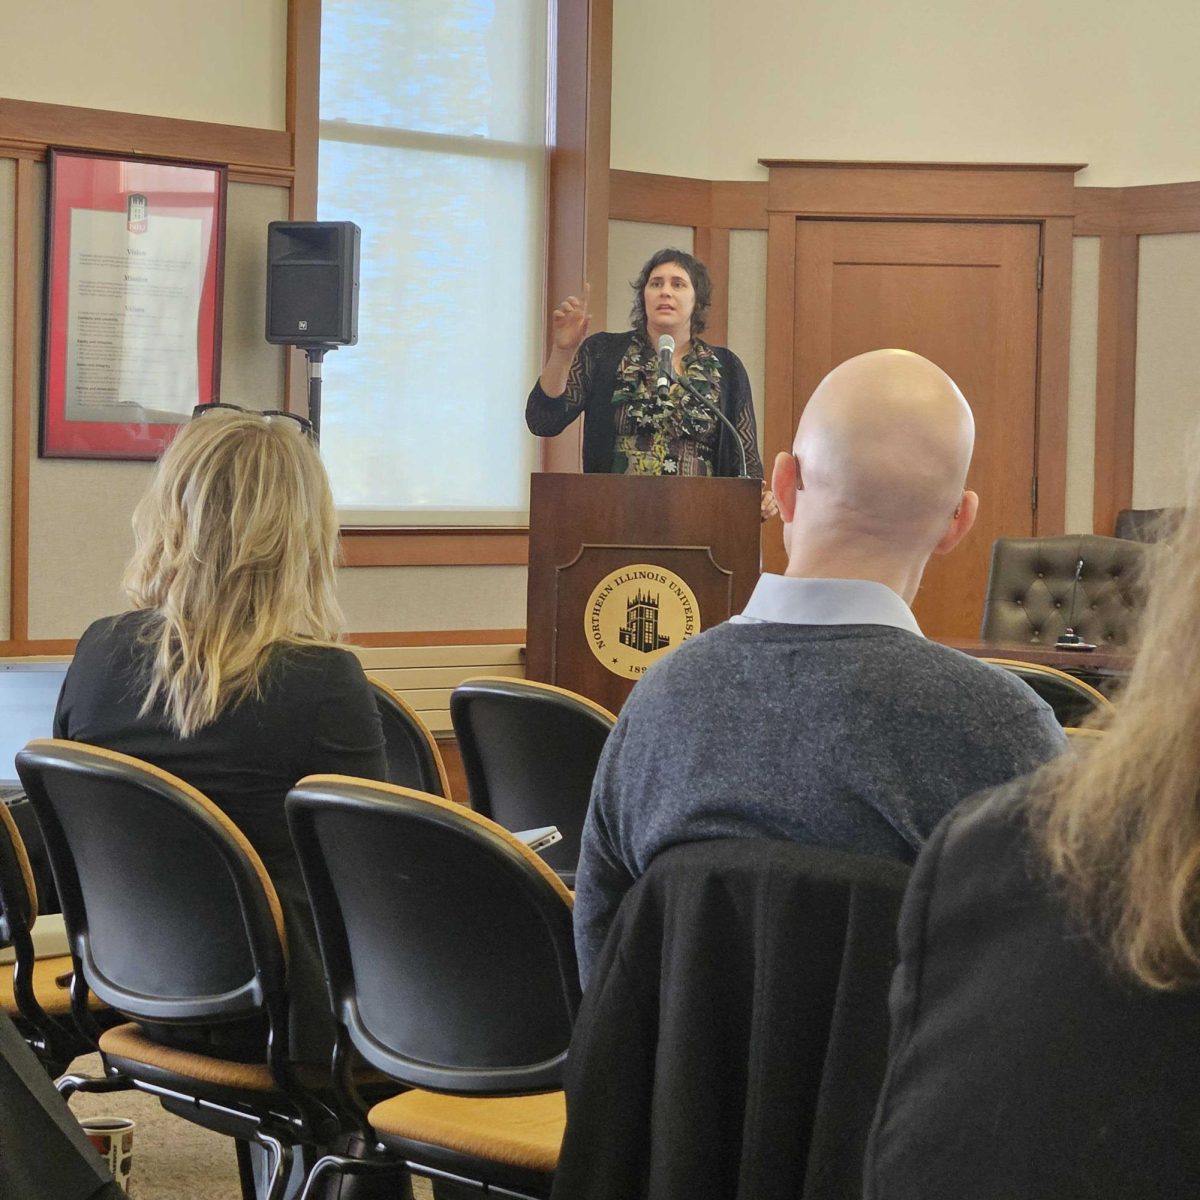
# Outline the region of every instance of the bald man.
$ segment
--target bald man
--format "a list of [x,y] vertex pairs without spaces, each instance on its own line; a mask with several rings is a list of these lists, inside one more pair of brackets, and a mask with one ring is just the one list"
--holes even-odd
[[657,852],[680,842],[727,837],[769,837],[911,861],[940,818],[966,796],[1031,770],[1062,750],[1066,740],[1049,707],[1015,676],[924,638],[910,609],[930,555],[950,552],[972,528],[979,498],[964,487],[975,435],[971,411],[953,380],[934,364],[911,352],[881,349],[838,365],[817,387],[801,418],[791,454],[777,455],[772,478],[789,562],[783,576],[763,574],[744,613],[691,639],[648,671],[626,703],[599,765],[583,836],[575,906],[576,941],[584,986],[621,899]]

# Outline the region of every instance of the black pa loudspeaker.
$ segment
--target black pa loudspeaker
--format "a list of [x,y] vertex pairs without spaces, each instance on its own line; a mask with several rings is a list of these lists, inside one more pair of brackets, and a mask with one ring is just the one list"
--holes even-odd
[[359,290],[360,228],[352,222],[298,222],[276,221],[268,224],[266,312],[266,341],[302,347],[356,345]]

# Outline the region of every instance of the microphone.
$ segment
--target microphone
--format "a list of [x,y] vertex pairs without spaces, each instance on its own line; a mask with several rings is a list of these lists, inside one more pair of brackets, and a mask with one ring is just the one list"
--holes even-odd
[[1088,651],[1095,650],[1096,646],[1086,642],[1075,632],[1074,625],[1075,606],[1079,583],[1084,565],[1084,560],[1081,555],[1077,562],[1072,587],[1072,591],[1068,609],[1067,622],[1067,629],[1056,639],[1055,649],[1079,651]]
[[657,342],[658,364],[658,373],[656,383],[656,391],[659,396],[665,396],[669,390],[670,384],[675,378],[673,363],[673,357],[676,346],[674,338],[668,334],[664,334],[659,337]]

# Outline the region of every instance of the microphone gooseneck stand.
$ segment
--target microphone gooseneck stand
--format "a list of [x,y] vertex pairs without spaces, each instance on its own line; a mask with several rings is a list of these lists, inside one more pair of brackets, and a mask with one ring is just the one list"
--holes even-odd
[[672,357],[675,347],[674,339],[669,335],[662,335],[658,340],[659,372],[655,388],[662,396],[672,381],[678,382],[689,394],[713,412],[729,431],[738,449],[740,465],[739,478],[748,478],[745,448],[737,429],[716,403],[696,390],[685,377],[677,374],[674,369]]
[[1095,645],[1084,641],[1075,631],[1074,625],[1076,600],[1080,580],[1084,564],[1084,560],[1081,554],[1077,562],[1073,582],[1067,617],[1067,627],[1055,642],[1055,649],[1078,651],[1091,651],[1096,649]]

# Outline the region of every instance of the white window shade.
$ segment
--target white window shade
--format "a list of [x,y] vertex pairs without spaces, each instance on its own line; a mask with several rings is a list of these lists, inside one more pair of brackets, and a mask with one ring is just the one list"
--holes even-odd
[[322,401],[322,449],[344,524],[523,525],[535,445],[523,422],[524,399],[541,365],[546,115],[546,8],[544,0],[403,0],[326,0],[323,10],[319,218],[354,221],[363,229],[358,343],[325,359]]

